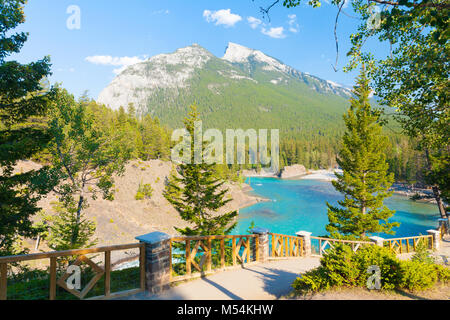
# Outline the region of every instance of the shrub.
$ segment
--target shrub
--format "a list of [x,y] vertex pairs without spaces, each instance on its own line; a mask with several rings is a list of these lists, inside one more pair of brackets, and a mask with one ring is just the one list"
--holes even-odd
[[305,273],[302,277],[297,278],[292,285],[295,290],[301,293],[314,292],[328,289],[334,286],[355,286],[358,282],[359,271],[355,266],[353,259],[353,252],[349,246],[340,244],[336,244],[334,248],[325,253],[321,260],[321,265],[317,268]]
[[151,198],[153,193],[153,189],[151,185],[149,184],[143,184],[142,181],[139,185],[137,192],[135,196],[135,199],[138,200],[150,199]]
[[145,197],[143,193],[138,191],[135,196],[135,200],[141,201],[139,200],[144,200]]
[[325,273],[329,280],[330,286],[356,286],[359,274],[359,271],[356,267],[353,260],[353,251],[348,245],[336,244],[333,249],[328,251],[321,260],[321,265],[325,269]]
[[373,245],[362,248],[356,252],[354,256],[355,266],[360,272],[358,284],[360,286],[366,286],[367,280],[370,275],[367,271],[370,266],[377,266],[380,268],[381,276],[381,285],[383,289],[388,289],[388,290],[396,288],[399,284],[401,280],[401,272],[400,267],[401,263],[389,249]]
[[292,286],[297,292],[302,294],[321,291],[336,287],[344,286],[349,287],[359,286],[360,287],[366,287],[368,278],[371,274],[366,272],[370,266],[379,266],[381,274],[381,288],[389,290],[396,289],[406,289],[415,291],[428,289],[435,285],[438,280],[445,283],[450,281],[450,269],[441,265],[435,264],[425,249],[419,249],[411,261],[400,261],[389,249],[377,246],[367,246],[354,253],[349,246],[338,244],[324,255],[321,260],[318,268],[308,271],[300,277],[295,280]]
[[418,290],[424,290],[430,288],[435,285],[438,279],[438,273],[435,265],[414,260],[410,260],[408,261],[402,261],[401,267],[402,277],[400,285],[401,288],[417,291]]
[[437,274],[438,280],[443,283],[447,283],[450,282],[450,269],[442,265],[435,264],[434,266],[436,270]]
[[316,292],[326,290],[330,288],[331,286],[329,279],[327,276],[325,268],[320,266],[317,268],[309,271],[304,274],[300,277],[295,280],[292,286],[297,292],[302,293]]
[[428,250],[427,243],[426,245],[425,241],[421,241],[417,244],[416,248],[416,252],[411,259],[419,262],[430,263],[430,264],[435,263],[435,259],[431,256]]

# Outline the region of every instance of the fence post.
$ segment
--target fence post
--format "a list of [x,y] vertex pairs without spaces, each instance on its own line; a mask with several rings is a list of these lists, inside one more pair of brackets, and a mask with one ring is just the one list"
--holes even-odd
[[0,300],[7,300],[7,264],[5,263],[1,263],[0,266]]
[[311,241],[311,232],[304,231],[300,231],[296,233],[297,236],[303,238],[304,254],[306,256],[311,256],[312,252]]
[[[251,230],[253,234],[259,235],[258,236],[255,240],[255,242],[258,241],[258,243],[256,246],[256,242],[252,248],[253,254],[256,258],[257,255],[259,259],[259,262],[267,262],[269,259],[269,230],[264,228],[255,228]],[[256,250],[258,250],[258,253],[256,253]]]
[[427,232],[428,234],[433,236],[433,240],[432,238],[434,248],[437,250],[441,249],[440,248],[440,231],[438,230],[427,230]]
[[[450,233],[449,222],[449,218],[444,218],[446,219],[440,218],[438,219],[439,225],[439,229],[437,230],[440,230],[442,234],[441,233],[441,238],[444,234],[448,234]],[[443,231],[445,232],[442,232]]]
[[368,238],[378,246],[383,247],[384,245],[384,241],[385,239],[381,237],[375,236],[370,237]]
[[136,237],[136,239],[145,244],[145,264],[146,268],[145,284],[146,291],[151,294],[157,294],[170,287],[170,275],[171,271],[170,264],[171,260],[170,253],[170,241],[171,237],[167,234],[160,232],[153,232],[148,234]]

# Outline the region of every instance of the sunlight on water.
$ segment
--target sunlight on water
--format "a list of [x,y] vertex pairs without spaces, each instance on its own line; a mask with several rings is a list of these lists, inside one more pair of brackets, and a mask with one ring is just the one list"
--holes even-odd
[[[267,228],[272,232],[292,235],[301,230],[312,232],[316,236],[322,236],[327,234],[324,226],[328,223],[326,202],[337,205],[337,201],[343,198],[333,187],[329,182],[313,180],[283,180],[272,178],[251,178],[250,184],[256,195],[272,200],[268,202],[262,202],[240,210],[240,214],[237,226],[233,234],[246,234],[249,226],[253,220],[256,226]],[[406,197],[395,195],[385,201],[386,206],[397,211],[391,220],[401,223],[400,227],[394,229],[396,232],[395,237],[399,237],[426,234],[426,230],[437,227],[439,215],[436,205],[425,203],[414,202]],[[380,234],[380,236],[390,238],[395,236]]]

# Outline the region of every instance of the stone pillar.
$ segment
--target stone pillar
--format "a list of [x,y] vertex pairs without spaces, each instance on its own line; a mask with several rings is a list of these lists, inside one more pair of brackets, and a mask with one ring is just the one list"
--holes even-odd
[[[253,234],[259,235],[256,239],[257,242],[258,240],[259,256],[259,262],[267,262],[269,259],[269,230],[264,228],[255,228],[251,230]],[[255,257],[256,255],[256,247],[255,245],[252,249]]]
[[439,230],[444,230],[447,234],[450,233],[449,226],[449,218],[444,218],[446,219],[440,218],[438,219],[439,225]]
[[383,247],[384,245],[384,238],[376,236],[373,236],[368,238],[378,246]]
[[300,231],[296,233],[297,236],[303,238],[303,250],[304,256],[311,256],[312,252],[311,241],[311,232],[304,231]]
[[151,294],[157,294],[166,289],[169,288],[170,282],[170,236],[161,232],[154,232],[147,234],[135,238],[142,243],[145,243],[146,275],[145,283],[146,291]]
[[428,234],[433,236],[433,244],[435,249],[438,250],[439,250],[440,246],[440,231],[438,230],[427,230],[427,232]]

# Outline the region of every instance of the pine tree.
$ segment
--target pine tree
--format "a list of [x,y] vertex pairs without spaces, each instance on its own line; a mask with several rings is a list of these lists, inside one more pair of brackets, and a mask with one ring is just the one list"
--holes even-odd
[[377,233],[382,232],[392,234],[391,229],[399,224],[386,222],[395,212],[384,206],[383,201],[392,194],[389,190],[393,182],[393,174],[388,174],[388,165],[384,151],[388,142],[386,137],[382,135],[382,127],[379,122],[381,114],[379,110],[373,110],[369,102],[370,87],[368,78],[363,68],[354,90],[355,98],[351,98],[351,106],[344,118],[347,130],[344,134],[341,149],[338,155],[337,162],[343,171],[343,174],[336,174],[338,179],[332,183],[336,190],[344,194],[345,199],[338,202],[341,207],[333,206],[327,203],[329,224],[325,227],[332,237],[365,238],[368,233]]
[[43,123],[42,118],[54,97],[55,89],[46,85],[44,80],[50,73],[50,64],[48,56],[38,61],[27,64],[21,64],[16,61],[4,61],[8,56],[19,52],[28,37],[27,33],[11,33],[14,29],[24,22],[23,6],[26,0],[6,0],[0,2],[0,98],[0,255],[6,255],[14,253],[13,246],[18,237],[33,237],[36,233],[32,226],[31,217],[39,211],[37,203],[42,196],[49,192],[57,182],[50,169],[45,166],[39,170],[33,170],[22,173],[14,172],[17,161],[29,159],[38,152],[44,149],[51,138]]
[[[225,182],[215,178],[215,164],[207,164],[203,162],[196,164],[194,160],[194,139],[191,139],[191,148],[190,163],[183,163],[178,166],[177,170],[177,174],[173,174],[167,182],[166,189],[163,194],[169,202],[174,206],[182,219],[191,223],[193,227],[187,227],[183,229],[175,228],[181,234],[190,236],[195,235],[221,235],[230,233],[236,224],[232,222],[237,215],[236,211],[220,215],[217,211],[232,199],[223,200],[228,190],[222,187]],[[194,128],[195,122],[200,120],[195,106],[191,106],[191,111],[188,118],[185,119],[184,124],[191,137],[194,137]],[[201,145],[202,151],[205,151],[205,146]]]
[[[46,241],[49,248],[56,251],[76,249],[87,248],[91,247],[97,244],[98,240],[94,237],[96,229],[96,223],[87,219],[82,211],[79,219],[77,216],[77,207],[75,203],[69,205],[58,202],[53,204],[53,209],[56,214],[43,214],[42,220],[36,225],[45,231],[41,234]],[[76,229],[78,234],[75,241],[72,236]]]

